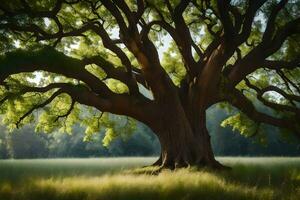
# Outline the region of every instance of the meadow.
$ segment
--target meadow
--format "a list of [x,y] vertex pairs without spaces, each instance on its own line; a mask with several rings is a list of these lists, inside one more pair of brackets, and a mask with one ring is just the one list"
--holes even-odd
[[50,159],[20,160],[0,160],[0,200],[45,200],[49,199],[58,200],[75,200],[79,199],[92,200],[145,200],[143,199],[152,200],[170,199],[174,200],[205,199],[209,200],[244,199],[260,199],[264,200],[273,199],[285,199],[296,200],[300,199],[300,158],[268,157],[256,158],[234,157],[221,157],[217,159],[223,163],[232,167],[233,170],[218,172],[205,169],[199,170],[192,168],[173,171],[165,170],[157,175],[151,175],[152,168],[142,168],[142,166],[148,165],[153,162],[156,158],[110,158],[88,159]]

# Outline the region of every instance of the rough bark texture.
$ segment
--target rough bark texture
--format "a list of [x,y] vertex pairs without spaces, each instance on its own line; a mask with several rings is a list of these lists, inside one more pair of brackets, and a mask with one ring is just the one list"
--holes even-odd
[[[158,161],[154,165],[160,165],[161,167],[173,169],[183,167],[194,166],[203,167],[205,166],[218,169],[222,169],[223,167],[219,162],[215,160],[210,141],[210,137],[206,128],[205,124],[199,125],[198,130],[194,132],[189,122],[181,116],[175,114],[171,119],[164,120],[165,124],[160,131],[155,132],[157,135],[161,144],[161,155]],[[204,118],[206,116],[201,116]]]
[[216,169],[228,169],[215,160],[210,140],[210,136],[206,127],[206,115],[205,110],[200,112],[200,110],[189,108],[183,100],[180,100],[177,92],[175,92],[174,96],[170,98],[171,94],[162,97],[163,100],[159,106],[159,113],[161,113],[160,117],[155,119],[152,123],[156,125],[152,128],[159,139],[161,146],[161,154],[158,160],[153,165],[159,166],[163,168],[167,168],[172,169],[191,166],[204,167],[208,167]]

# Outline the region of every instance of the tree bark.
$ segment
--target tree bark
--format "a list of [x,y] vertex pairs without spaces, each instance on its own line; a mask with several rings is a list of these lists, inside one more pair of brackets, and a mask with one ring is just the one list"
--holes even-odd
[[[192,116],[199,116],[193,121],[197,123],[192,122],[187,118],[185,113],[180,105],[175,106],[167,106],[161,107],[162,117],[156,120],[157,123],[160,123],[159,129],[154,130],[160,142],[161,146],[161,153],[159,158],[153,165],[163,168],[173,169],[192,166],[201,167],[207,167],[215,169],[224,169],[228,168],[221,164],[215,159],[212,148],[208,131],[206,127],[206,117],[205,112]],[[172,107],[172,111],[167,107],[171,108]]]

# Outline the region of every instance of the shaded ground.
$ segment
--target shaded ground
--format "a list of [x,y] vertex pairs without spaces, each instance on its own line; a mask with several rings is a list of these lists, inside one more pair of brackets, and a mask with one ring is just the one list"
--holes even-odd
[[150,199],[222,199],[299,199],[300,195],[300,158],[248,158],[229,157],[218,159],[223,163],[233,167],[232,171],[220,172],[212,172],[208,170],[184,169],[173,172],[169,171],[164,171],[158,175],[149,175],[145,174],[146,171],[151,172],[152,168],[143,169],[137,168],[154,162],[155,158],[114,158],[92,159],[70,159],[6,160],[0,161],[0,200],[7,200],[11,199],[26,200],[45,199],[74,200],[78,199],[97,200],[129,199],[131,200]]

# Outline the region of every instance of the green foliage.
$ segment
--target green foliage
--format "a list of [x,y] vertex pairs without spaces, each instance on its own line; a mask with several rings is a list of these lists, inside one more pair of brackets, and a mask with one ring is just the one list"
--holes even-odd
[[245,114],[241,113],[237,113],[236,115],[229,117],[222,122],[221,125],[222,127],[231,126],[233,130],[233,131],[237,130],[243,135],[247,136],[251,136],[255,134],[258,130],[257,129],[259,128],[257,124],[247,117]]
[[[19,130],[15,130],[11,133],[7,133],[3,127],[0,127],[0,158],[17,158],[24,157],[28,158],[45,157],[82,157],[115,156],[141,156],[158,155],[160,152],[160,145],[158,140],[150,129],[132,119],[119,116],[114,116],[107,113],[102,114],[93,109],[88,112],[87,108],[82,108],[75,106],[76,111],[86,110],[80,114],[83,119],[78,119],[76,112],[70,114],[67,119],[62,119],[57,123],[62,123],[58,128],[54,127],[55,131],[51,134],[47,134],[43,130],[48,128],[52,123],[47,124],[47,120],[54,120],[46,117],[44,123],[39,124],[41,129],[35,133],[33,127],[24,126]],[[220,122],[229,117],[234,113],[236,114],[236,109],[231,108],[227,111],[218,107],[221,105],[213,107],[207,111],[207,125],[211,138],[212,145],[215,155],[220,156],[255,156],[259,155],[270,156],[299,156],[298,146],[299,140],[291,136],[290,132],[279,130],[273,127],[262,124],[259,127],[259,133],[249,139],[235,131],[234,132],[228,127],[224,128],[219,126]],[[68,127],[67,122],[75,117],[74,121],[81,121],[81,126],[77,125],[70,126],[70,130],[66,129]],[[284,145],[285,148],[280,148]],[[48,153],[41,153],[46,151]]]
[[121,82],[121,81],[114,79],[108,79],[106,82],[109,88],[113,91],[120,94],[124,93],[128,93],[129,91],[128,86]]
[[170,46],[168,50],[165,53],[164,51],[163,57],[162,64],[167,73],[168,73],[175,84],[175,85],[179,85],[181,80],[185,77],[186,73],[186,70],[182,63],[180,54],[176,46],[173,41]]
[[104,146],[106,147],[112,142],[114,138],[116,138],[117,135],[116,134],[112,128],[107,128],[105,132],[105,136],[102,141]]
[[113,122],[110,128],[106,128],[105,132],[105,136],[102,141],[104,146],[107,147],[111,144],[112,141],[119,137],[125,140],[127,140],[134,132],[137,124],[136,120],[135,120],[131,118],[126,118],[126,119],[116,116],[112,116],[111,122],[112,120]]
[[101,68],[97,66],[92,64],[93,65],[87,65],[86,67],[87,71],[88,71],[94,75],[101,80],[103,80],[106,76],[106,75],[105,71],[101,69]]
[[221,126],[223,127],[227,127],[228,126],[232,127],[232,131],[237,131],[242,135],[245,137],[254,137],[255,141],[262,145],[267,146],[267,139],[266,128],[264,124],[261,124],[257,123],[250,119],[244,114],[240,112],[238,112],[238,113],[225,119],[221,122]]
[[[30,33],[25,32],[1,31],[0,38],[0,61],[7,60],[1,63],[0,74],[9,66],[13,69],[19,66],[21,59],[25,59],[29,62],[36,63],[47,62],[54,67],[65,68],[64,64],[70,65],[74,71],[79,67],[77,59],[66,58],[64,54],[80,59],[85,57],[98,56],[102,59],[103,65],[125,69],[118,57],[113,53],[105,49],[101,40],[97,34],[92,31],[86,31],[84,35],[64,38],[57,44],[56,49],[50,47],[56,40],[36,42]],[[96,133],[106,130],[103,142],[106,146],[118,137],[125,138],[133,131],[135,122],[131,119],[123,118],[124,123],[117,124],[112,117],[105,113],[103,114],[93,109],[82,108],[77,103],[68,117],[56,118],[67,113],[72,101],[68,95],[60,95],[48,105],[29,115],[20,122],[20,126],[30,123],[36,123],[36,131],[50,132],[59,131],[71,134],[75,125],[79,123],[85,127],[85,140],[90,141]],[[44,86],[50,83],[65,82],[79,85],[80,81],[47,72],[40,72],[36,73],[23,73],[9,76],[5,81],[9,87],[9,90],[1,86],[0,91],[0,100],[10,93],[10,98],[1,105],[0,112],[2,116],[2,121],[12,131],[16,128],[16,124],[27,111],[48,99],[54,90],[44,94],[36,93],[29,93],[25,95],[19,95],[21,89],[27,86]],[[64,3],[58,14],[58,18],[63,27],[64,32],[71,31],[82,26],[84,22],[95,20],[97,15],[101,16],[101,22],[112,39],[117,38],[119,30],[116,20],[102,5],[96,13],[90,12],[89,1],[82,1],[71,5]],[[161,64],[177,87],[186,75],[186,70],[177,46],[170,38],[165,30],[154,25],[149,34],[150,38],[158,49],[165,46],[169,43],[169,48],[163,53],[158,50],[161,54]],[[201,49],[205,49],[212,41],[214,37],[209,32],[204,20],[199,20],[199,10],[190,4],[182,15],[189,27],[193,39]],[[245,43],[240,45],[241,57],[246,56],[261,40],[266,21],[272,8],[279,1],[268,1],[259,11],[252,26],[252,31],[247,41],[250,46]],[[258,69],[248,77],[251,83],[260,88],[270,85],[275,85],[291,94],[292,93],[281,78],[272,70]],[[33,23],[49,34],[57,33],[59,29],[54,20],[50,18],[31,18],[23,13],[18,17],[13,17],[3,20],[27,26]],[[260,129],[258,125],[249,119],[243,114],[239,113],[222,122],[222,126],[231,126],[246,136],[251,136]],[[171,15],[164,1],[149,0],[144,16],[146,23],[163,18],[173,26]],[[275,54],[267,59],[283,59],[288,61],[298,57],[300,51],[299,34],[289,38]],[[115,79],[109,79],[101,66],[87,65],[86,70],[101,80],[114,92],[120,94],[129,93],[129,88],[123,83]],[[281,28],[287,22],[299,16],[299,1],[287,2],[286,8],[280,13],[276,20],[276,30]],[[33,0],[27,0],[32,10],[46,11],[53,8],[56,1],[44,0],[37,1]],[[262,97],[268,101],[287,105],[291,104],[283,96],[267,93]],[[286,77],[299,86],[300,69],[282,70]],[[247,87],[244,82],[240,82],[236,88],[243,91],[250,100],[256,101],[256,93]],[[22,1],[18,0],[2,1],[2,6],[15,10],[22,7]],[[214,25],[212,30],[216,32],[222,29],[221,22],[214,14],[210,13],[210,20]],[[117,44],[129,58],[133,66],[139,67],[136,58],[122,45]],[[246,1],[230,1],[241,13],[245,13]],[[222,98],[228,93],[224,88],[227,80],[222,78],[221,82]],[[126,0],[131,10],[137,11],[136,1]],[[227,65],[233,64],[238,58],[237,52],[228,60]],[[289,113],[273,112],[277,115],[284,116],[292,120]],[[218,12],[215,0],[210,1],[212,8]],[[202,1],[193,1],[198,3],[202,9],[207,9]],[[181,1],[175,0],[171,2],[171,6],[175,7]],[[32,55],[27,55],[25,49],[34,50]],[[60,66],[53,66],[57,60],[64,63]],[[12,53],[3,53],[18,49]],[[157,13],[158,9],[162,16]]]

